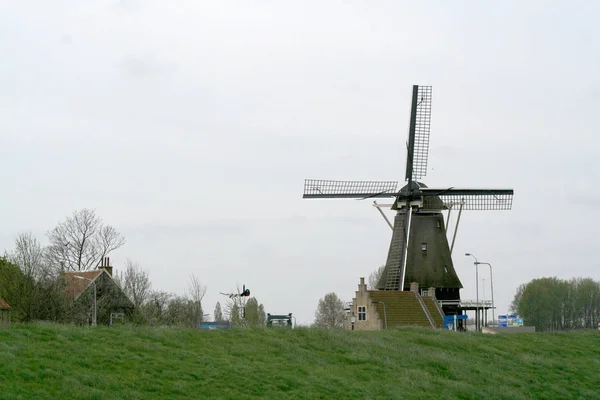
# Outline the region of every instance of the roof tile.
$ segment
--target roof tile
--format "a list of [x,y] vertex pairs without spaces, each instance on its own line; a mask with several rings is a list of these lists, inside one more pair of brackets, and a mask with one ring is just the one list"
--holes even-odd
[[[103,270],[93,270],[95,271],[75,272],[68,272],[64,274],[64,278],[67,286],[66,289],[67,296],[71,296],[76,299],[80,295],[90,286],[92,281],[102,274]],[[77,275],[85,279],[76,278]]]
[[7,310],[11,308],[11,307],[6,301],[1,298],[0,299],[0,309],[3,310]]

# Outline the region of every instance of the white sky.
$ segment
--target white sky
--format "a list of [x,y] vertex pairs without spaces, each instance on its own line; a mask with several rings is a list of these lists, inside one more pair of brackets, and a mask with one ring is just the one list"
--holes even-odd
[[600,26],[596,23],[600,3],[585,1],[474,2],[452,1],[197,1],[135,0],[41,1],[25,0],[0,2],[0,166],[2,190],[0,250],[10,250],[17,233],[30,230],[45,242],[45,233],[78,208],[92,208],[126,237],[128,243],[110,258],[117,270],[131,257],[148,269],[155,288],[182,294],[192,272],[208,286],[204,309],[211,313],[220,294],[245,283],[270,314],[294,313],[299,323],[311,323],[319,299],[332,290],[349,302],[360,279],[385,262],[391,231],[368,200],[302,200],[303,178],[403,180],[411,85],[433,85],[433,108],[428,176],[423,180],[429,187],[511,187],[516,190],[512,212],[463,212],[454,255],[455,267],[463,283],[462,299],[475,298],[473,263],[465,251],[493,264],[498,312],[505,312],[519,284],[543,276],[599,278],[597,256],[600,212],[594,206],[600,198],[597,130],[600,122]]

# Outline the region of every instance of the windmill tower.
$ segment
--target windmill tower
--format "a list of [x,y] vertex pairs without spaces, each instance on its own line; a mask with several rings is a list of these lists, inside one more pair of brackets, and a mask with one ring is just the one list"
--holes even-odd
[[409,290],[411,282],[416,282],[423,288],[435,288],[435,297],[442,302],[443,311],[448,315],[456,314],[460,298],[459,291],[463,286],[454,269],[442,211],[449,210],[456,204],[460,204],[461,210],[511,210],[514,191],[510,189],[463,189],[451,187],[445,188],[429,188],[419,180],[426,175],[428,158],[432,92],[432,87],[413,85],[405,179],[406,184],[399,190],[397,181],[357,181],[305,180],[303,198],[350,198],[363,200],[369,198],[395,198],[392,209],[397,211],[393,227],[393,232],[385,268],[377,287],[380,290]]

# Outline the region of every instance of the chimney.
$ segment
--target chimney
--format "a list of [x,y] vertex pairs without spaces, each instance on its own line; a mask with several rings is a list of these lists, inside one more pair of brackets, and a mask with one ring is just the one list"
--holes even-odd
[[365,283],[365,279],[364,277],[360,277],[359,291],[366,291],[367,289]]
[[103,257],[101,264],[97,269],[104,270],[112,277],[113,269],[113,268],[114,267],[110,266],[110,262],[108,257]]
[[410,291],[417,292],[418,294],[419,290],[419,283],[415,282],[411,282],[410,285]]
[[436,291],[435,287],[430,287],[428,290],[428,295],[433,298],[435,298],[435,289]]

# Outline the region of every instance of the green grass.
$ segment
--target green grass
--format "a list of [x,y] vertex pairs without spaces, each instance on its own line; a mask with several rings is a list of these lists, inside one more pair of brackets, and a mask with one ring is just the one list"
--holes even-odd
[[0,399],[188,399],[203,398],[244,399],[261,398],[284,399],[407,399],[452,399],[598,398],[600,393],[600,331],[548,334],[483,335],[411,328],[382,332],[265,329],[204,331],[187,329],[113,328],[81,328],[66,326],[36,324],[14,326],[10,329],[0,329]]

